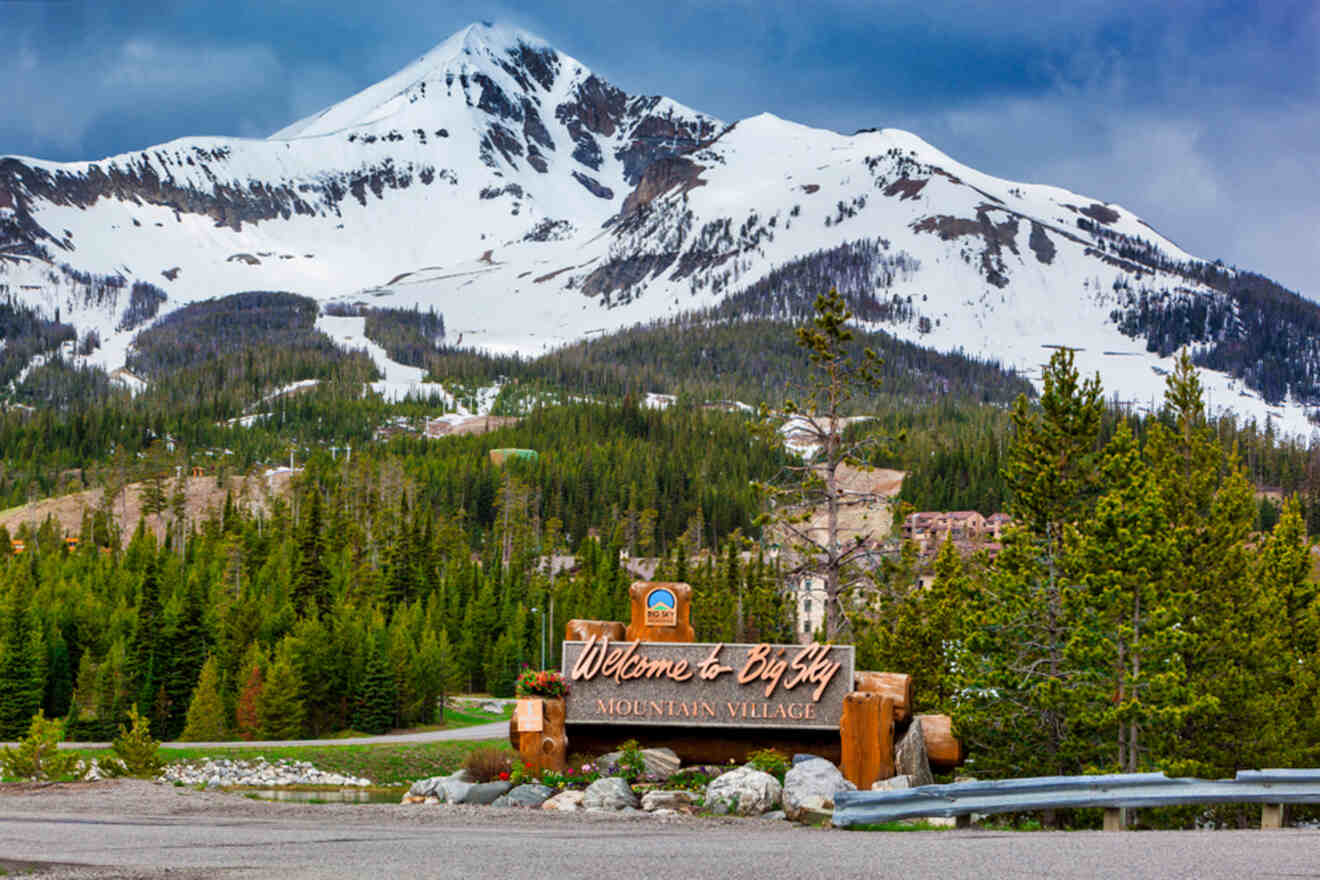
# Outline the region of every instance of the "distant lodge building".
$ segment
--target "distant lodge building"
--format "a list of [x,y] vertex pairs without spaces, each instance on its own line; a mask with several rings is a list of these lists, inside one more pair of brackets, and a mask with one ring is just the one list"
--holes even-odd
[[986,545],[992,552],[997,551],[1004,533],[1014,523],[1007,514],[998,512],[987,518],[976,511],[953,511],[949,512],[916,512],[906,517],[901,528],[902,538],[916,543],[922,555],[935,552],[941,542],[952,541],[959,546],[977,544]]

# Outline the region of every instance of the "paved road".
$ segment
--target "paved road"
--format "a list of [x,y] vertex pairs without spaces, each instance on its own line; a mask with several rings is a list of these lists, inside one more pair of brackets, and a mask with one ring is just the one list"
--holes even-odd
[[[169,742],[160,744],[163,749],[224,748],[264,748],[298,746],[385,745],[392,744],[425,743],[458,740],[489,740],[504,739],[508,737],[509,722],[505,720],[491,723],[453,729],[414,733],[335,739],[263,741],[183,742]],[[109,748],[111,744],[102,742],[66,742],[60,744],[60,748],[75,748],[82,749]]]
[[588,877],[709,878],[764,880],[768,877],[814,878],[873,877],[889,872],[911,878],[1165,878],[1320,877],[1320,838],[1307,832],[1067,833],[932,833],[878,834],[781,830],[666,831],[635,824],[619,828],[520,825],[512,827],[400,827],[345,821],[293,821],[165,819],[108,817],[0,817],[0,841],[9,858],[131,868],[141,866],[167,870],[238,871],[240,876],[281,878],[356,877],[533,877],[539,880]]
[[[807,880],[889,876],[946,880],[1000,878],[1320,878],[1320,832],[1292,830],[1261,832],[1004,833],[980,831],[873,833],[798,828],[787,823],[754,820],[665,823],[652,818],[610,820],[490,810],[481,817],[443,807],[336,807],[279,809],[237,800],[233,809],[209,801],[208,811],[172,810],[160,798],[174,795],[168,790],[133,807],[106,797],[106,806],[67,811],[72,804],[55,797],[47,807],[40,795],[0,799],[0,867],[33,868],[55,877],[136,878],[318,878],[507,877],[544,879],[594,877],[757,880],[779,877]],[[194,803],[185,791],[178,804]]]

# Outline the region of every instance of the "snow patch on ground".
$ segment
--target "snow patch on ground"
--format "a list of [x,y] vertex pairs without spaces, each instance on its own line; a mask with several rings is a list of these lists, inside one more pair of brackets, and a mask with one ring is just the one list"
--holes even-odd
[[453,404],[452,398],[441,384],[424,381],[424,370],[399,363],[389,358],[385,350],[365,335],[365,317],[334,316],[321,314],[314,325],[329,337],[336,345],[347,350],[364,350],[373,361],[384,377],[368,386],[388,401],[395,402],[411,398],[421,400],[439,398],[447,404]]

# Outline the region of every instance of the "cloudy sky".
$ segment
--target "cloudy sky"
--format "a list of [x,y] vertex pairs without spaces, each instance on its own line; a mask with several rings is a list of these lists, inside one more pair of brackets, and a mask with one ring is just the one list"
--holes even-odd
[[378,81],[476,19],[525,27],[630,92],[660,93],[729,121],[766,111],[795,121],[845,132],[875,126],[908,128],[961,161],[1001,177],[1060,185],[1130,208],[1193,253],[1261,272],[1320,300],[1320,3],[1315,0],[1140,0],[903,0],[751,0],[720,3],[686,0],[644,4],[497,0],[483,4],[392,0],[227,0],[223,3],[162,0],[0,0],[0,152],[63,160],[96,158],[194,134],[262,136]]

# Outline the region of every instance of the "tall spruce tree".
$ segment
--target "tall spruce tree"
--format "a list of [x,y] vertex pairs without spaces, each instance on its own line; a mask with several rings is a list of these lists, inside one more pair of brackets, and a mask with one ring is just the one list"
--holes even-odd
[[296,569],[294,573],[291,598],[298,614],[313,612],[319,615],[328,611],[331,603],[330,590],[330,576],[323,557],[326,551],[322,531],[322,505],[321,494],[317,485],[312,485],[308,490],[298,528]]
[[1099,378],[1081,381],[1070,349],[1055,351],[1043,373],[1043,393],[1037,406],[1020,397],[1013,407],[1014,434],[1006,457],[1005,480],[1011,491],[1010,512],[1021,526],[1010,531],[986,585],[968,611],[977,624],[968,635],[968,652],[962,688],[967,694],[954,719],[980,755],[989,775],[1057,775],[1079,771],[1089,750],[1073,724],[1076,708],[1073,687],[1081,673],[1068,655],[1078,599],[1078,584],[1065,566],[1064,539],[1066,529],[1086,516],[1098,489],[1099,432],[1103,407]]
[[160,733],[164,739],[175,739],[185,724],[190,697],[209,651],[207,630],[205,624],[205,604],[200,583],[194,577],[185,588],[177,618],[169,629],[169,640],[163,663],[168,666],[164,685],[171,711],[167,727]]
[[19,565],[19,571],[3,609],[3,640],[0,644],[0,737],[9,740],[20,740],[27,732],[33,717],[41,707],[45,681],[41,674],[45,659],[37,653],[44,652],[44,645],[30,607],[31,583],[26,566]]
[[126,692],[129,696],[128,703],[140,706],[147,715],[156,703],[165,675],[165,666],[168,660],[161,648],[164,623],[159,591],[159,564],[153,551],[144,550],[144,561],[138,595],[133,633],[125,659]]
[[1074,634],[1068,645],[1068,658],[1078,671],[1071,687],[1077,709],[1072,720],[1077,727],[1094,731],[1092,764],[1130,773],[1158,764],[1158,757],[1167,754],[1185,716],[1194,708],[1183,659],[1188,643],[1183,618],[1187,597],[1173,578],[1175,551],[1157,482],[1145,464],[1127,423],[1122,421],[1107,447],[1100,473],[1105,490],[1092,513],[1070,535],[1069,566],[1084,587],[1076,596]]
[[390,668],[385,648],[376,636],[372,636],[369,641],[365,669],[357,697],[352,723],[354,729],[370,734],[384,734],[394,726],[396,697],[394,676]]

